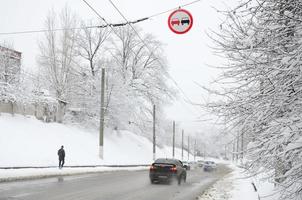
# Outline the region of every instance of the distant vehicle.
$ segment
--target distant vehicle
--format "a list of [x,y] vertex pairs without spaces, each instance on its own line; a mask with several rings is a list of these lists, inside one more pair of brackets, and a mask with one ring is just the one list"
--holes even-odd
[[180,20],[176,18],[173,18],[171,21],[171,25],[179,25],[180,24]]
[[197,165],[197,162],[195,161],[192,161],[188,162],[191,168],[193,167],[194,169]]
[[203,168],[205,172],[206,171],[212,171],[216,169],[217,167],[216,163],[212,161],[205,161],[204,164]]
[[198,163],[195,161],[194,161],[187,162],[191,165],[196,164]]
[[149,177],[152,184],[157,181],[158,182],[163,182],[161,181],[170,182],[174,179],[178,180],[178,184],[181,184],[182,180],[186,183],[186,177],[187,175],[186,170],[183,165],[181,161],[176,159],[162,158],[160,158],[156,160],[155,161],[150,167]]
[[204,161],[203,160],[199,160],[197,161],[198,167],[203,167],[204,163]]
[[187,17],[183,17],[181,20],[181,25],[187,24],[188,26],[190,23],[190,19]]
[[190,163],[186,161],[182,161],[183,165],[186,170],[190,170],[191,168]]

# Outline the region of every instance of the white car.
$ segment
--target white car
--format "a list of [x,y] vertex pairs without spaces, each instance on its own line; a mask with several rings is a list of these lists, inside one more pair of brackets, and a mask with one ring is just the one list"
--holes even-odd
[[205,161],[203,167],[204,171],[211,171],[216,169],[217,168],[217,164],[215,162],[211,161]]

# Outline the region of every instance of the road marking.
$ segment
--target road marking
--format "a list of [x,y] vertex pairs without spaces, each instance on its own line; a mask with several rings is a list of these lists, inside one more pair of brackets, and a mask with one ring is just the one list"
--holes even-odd
[[23,193],[16,195],[10,197],[14,198],[18,198],[28,196],[34,194],[32,193]]

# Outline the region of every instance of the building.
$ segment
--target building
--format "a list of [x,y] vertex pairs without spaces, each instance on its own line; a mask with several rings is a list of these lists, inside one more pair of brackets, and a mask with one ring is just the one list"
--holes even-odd
[[22,53],[6,47],[0,46],[0,82],[5,83],[11,84],[19,82],[20,78],[21,63]]

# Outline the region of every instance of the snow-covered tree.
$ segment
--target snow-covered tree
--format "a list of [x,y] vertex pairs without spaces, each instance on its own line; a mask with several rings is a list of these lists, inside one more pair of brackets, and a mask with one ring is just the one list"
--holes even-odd
[[[59,16],[53,11],[51,11],[46,20],[45,25],[49,31],[45,33],[45,38],[39,42],[39,47],[40,51],[39,53],[38,62],[42,70],[45,70],[45,75],[49,85],[50,91],[54,93],[54,95],[58,101],[59,105],[58,112],[57,121],[61,122],[63,118],[65,112],[66,106],[69,103],[71,94],[74,90],[73,86],[76,81],[76,71],[77,63],[75,59],[77,54],[76,47],[77,31],[72,28],[77,27],[77,17],[70,10],[67,6],[61,11]],[[60,32],[51,31],[58,27],[65,29]]]
[[69,111],[76,113],[77,116],[79,119],[79,115],[83,115],[79,120],[88,122],[89,120],[93,124],[98,124],[98,120],[100,100],[100,88],[101,68],[105,67],[106,51],[106,43],[110,35],[110,32],[108,28],[89,28],[93,25],[92,20],[85,24],[82,20],[81,25],[82,28],[77,36],[76,44],[76,48],[79,62],[77,80],[75,87],[77,88],[73,93],[72,101],[70,105]]
[[0,45],[0,101],[13,102],[17,101],[16,100],[16,88],[19,86],[20,82],[21,56],[21,53],[14,50],[13,51],[13,46],[4,42]]
[[79,32],[76,44],[77,44],[78,54],[87,62],[85,65],[85,71],[93,76],[96,76],[96,73],[102,68],[101,63],[105,56],[105,43],[108,39],[110,35],[110,30],[107,26],[107,28],[91,28],[89,27],[93,26],[93,22],[89,20],[89,23],[85,23],[83,20],[82,24],[82,27],[86,27],[88,28],[84,28]]
[[98,127],[99,121],[100,108],[101,68],[105,68],[106,72],[105,84],[105,116],[106,126],[113,129],[127,129],[150,136],[152,132],[152,108],[155,103],[157,110],[158,123],[164,118],[163,111],[163,106],[174,98],[175,92],[167,83],[168,71],[163,51],[162,44],[151,35],[143,34],[139,31],[142,36],[143,43],[132,28],[128,26],[115,28],[114,32],[111,28],[88,28],[93,25],[90,21],[87,25],[82,21],[82,28],[78,31],[69,28],[77,27],[77,21],[70,10],[65,8],[62,12],[59,17],[53,12],[48,16],[46,21],[47,29],[51,30],[59,27],[65,29],[61,32],[50,31],[45,34],[45,38],[40,41],[40,54],[38,60],[42,75],[48,80],[48,84],[50,91],[56,98],[61,105],[60,109],[63,117],[66,101],[68,113],[67,119],[74,122],[79,122],[91,126]]
[[301,60],[302,50],[302,29],[302,2],[293,0],[246,0],[233,10],[226,12],[226,20],[221,26],[221,31],[212,36],[217,45],[217,50],[224,54],[227,60],[221,78],[217,81],[222,86],[220,91],[210,91],[222,97],[218,101],[210,103],[207,106],[221,117],[232,127],[237,126],[250,142],[247,149],[250,161],[249,168],[257,173],[265,171],[282,191],[281,199],[298,198],[302,195],[302,184],[301,180],[302,172],[301,164],[302,160],[302,117],[301,113],[302,109],[301,101],[302,95],[301,91],[302,81],[302,64]]
[[[163,105],[170,101],[174,96],[175,93],[171,87],[167,85],[167,66],[163,54],[162,44],[151,35],[143,35],[142,38],[144,41],[143,43],[130,26],[125,27],[117,28],[115,30],[116,36],[115,34],[112,40],[112,45],[108,50],[112,57],[107,69],[107,93],[108,111],[107,113],[112,122],[117,123],[113,126],[124,127],[129,127],[129,122],[135,122],[132,127],[136,127],[146,134],[151,133],[153,105],[155,104],[157,108],[158,117],[162,116],[161,113]],[[141,35],[143,34],[139,31]]]

